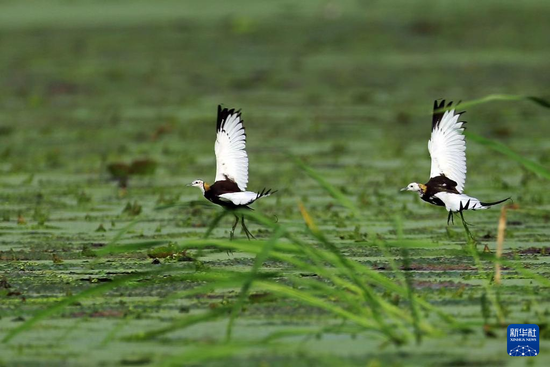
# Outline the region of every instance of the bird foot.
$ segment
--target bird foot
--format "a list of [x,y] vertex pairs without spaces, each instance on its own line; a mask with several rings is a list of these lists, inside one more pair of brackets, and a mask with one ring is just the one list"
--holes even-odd
[[244,232],[248,239],[249,241],[251,238],[256,239],[254,235],[249,231],[246,225],[244,220],[244,216],[242,216],[241,219],[241,223],[243,232]]

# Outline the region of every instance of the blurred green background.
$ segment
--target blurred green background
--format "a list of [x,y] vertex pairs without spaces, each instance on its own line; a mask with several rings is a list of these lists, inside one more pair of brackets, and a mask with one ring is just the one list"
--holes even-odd
[[[460,226],[446,228],[446,211],[421,202],[416,195],[399,194],[397,190],[412,181],[427,182],[430,162],[427,150],[434,98],[465,101],[496,93],[548,97],[550,48],[550,2],[540,0],[430,1],[132,1],[120,0],[0,1],[0,215],[0,271],[19,296],[1,292],[0,335],[63,297],[120,274],[155,267],[145,254],[94,262],[86,257],[86,248],[102,246],[135,217],[142,220],[130,234],[130,238],[149,239],[199,238],[217,212],[199,205],[160,212],[152,211],[156,206],[203,200],[198,190],[183,186],[198,177],[210,183],[215,176],[214,143],[217,104],[242,109],[247,130],[251,191],[269,187],[280,192],[255,204],[256,209],[302,232],[305,228],[296,202],[303,201],[317,221],[348,255],[353,254],[370,266],[387,261],[378,253],[354,253],[353,238],[395,238],[394,218],[402,216],[405,237],[426,239],[456,249],[463,239]],[[147,301],[170,292],[162,287],[94,299],[0,347],[0,365],[157,364],[192,338],[187,334],[139,345],[116,341],[100,344],[122,316],[140,314],[144,319],[126,323],[123,331],[137,331],[172,320],[178,313],[178,303],[150,311]],[[505,356],[502,329],[495,340],[480,333],[460,345],[458,337],[400,349],[379,350],[377,342],[361,339],[316,340],[289,356],[251,356],[233,362],[248,365],[323,364],[433,365],[480,362],[483,366],[520,363]],[[511,249],[548,248],[550,198],[547,194],[548,182],[484,146],[469,141],[467,192],[488,202],[510,196],[529,212],[510,214],[508,243]],[[550,167],[548,111],[527,102],[494,102],[470,107],[465,115],[469,131],[503,143],[528,158]],[[479,282],[464,279],[471,267],[460,268],[462,260],[428,249],[415,253],[417,263],[448,263],[452,285],[427,287],[450,312],[466,316],[479,311]],[[298,155],[357,203],[365,220],[353,218],[289,160],[287,153]],[[499,209],[467,214],[482,242],[493,247]],[[548,307],[548,292],[532,286],[537,297],[520,289],[510,288],[511,309],[525,313],[524,304],[533,300]],[[204,261],[214,267],[249,268],[250,258],[212,253]],[[237,333],[241,336],[261,334],[263,315],[280,312],[276,308],[254,312]],[[295,304],[286,306],[280,319],[288,323],[322,322]],[[135,160],[142,173],[131,175],[124,190],[117,183]],[[227,238],[231,221],[228,217],[214,233],[216,238]],[[532,268],[547,277],[544,256]],[[441,273],[420,272],[422,277],[437,283]],[[268,235],[258,226],[250,225],[258,239]],[[461,302],[455,292],[464,286],[467,294]],[[198,338],[214,338],[201,328]],[[450,351],[443,357],[438,351],[443,347]],[[545,364],[542,355],[535,362]]]

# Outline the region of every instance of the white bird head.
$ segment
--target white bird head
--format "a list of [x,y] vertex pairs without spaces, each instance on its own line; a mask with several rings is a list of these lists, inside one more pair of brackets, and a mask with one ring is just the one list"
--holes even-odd
[[203,193],[204,193],[205,189],[205,185],[203,180],[194,180],[194,181],[187,185],[187,186],[191,186],[200,188]]
[[415,182],[412,182],[405,187],[400,190],[401,191],[410,191],[417,192],[421,195],[422,195],[424,191],[422,187],[423,185],[419,184]]

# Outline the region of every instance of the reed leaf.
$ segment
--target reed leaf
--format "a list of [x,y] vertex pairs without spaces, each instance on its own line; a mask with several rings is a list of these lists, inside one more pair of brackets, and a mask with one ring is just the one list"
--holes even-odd
[[21,333],[28,330],[39,322],[60,312],[72,304],[85,298],[102,294],[110,290],[114,289],[138,278],[159,273],[161,271],[152,271],[129,275],[114,280],[110,282],[91,287],[75,295],[67,297],[55,304],[45,309],[38,312],[32,317],[15,328],[9,331],[2,340],[3,343],[7,343]]
[[253,282],[256,278],[260,268],[267,259],[273,248],[283,233],[282,229],[280,228],[274,233],[272,237],[262,248],[261,252],[256,255],[254,264],[247,278],[243,284],[237,301],[232,309],[226,332],[226,340],[228,341],[231,339],[232,327],[236,317],[241,310],[249,290]]
[[[457,105],[462,109],[473,106],[495,101],[526,101],[534,103],[542,107],[546,108],[550,108],[550,102],[540,97],[534,96],[515,95],[503,94],[491,94],[477,99],[466,101],[462,101]],[[439,110],[440,112],[445,110],[444,108]]]
[[483,259],[490,261],[494,263],[498,263],[502,265],[510,268],[516,271],[522,275],[528,278],[532,279],[536,281],[540,284],[546,287],[550,287],[550,280],[525,268],[525,267],[512,261],[502,258],[496,258],[493,254],[482,256]]
[[201,313],[184,317],[173,322],[167,326],[146,332],[142,332],[123,338],[125,341],[134,341],[149,340],[165,334],[189,327],[197,324],[216,320],[223,316],[227,315],[230,311],[230,307],[221,307],[221,306],[202,313]]
[[469,132],[465,132],[467,138],[475,142],[487,147],[492,150],[505,155],[508,157],[524,166],[526,169],[538,175],[543,178],[550,179],[550,170],[545,167],[539,163],[528,159],[520,155],[505,145],[497,141],[491,140],[476,134]]
[[331,184],[321,175],[308,165],[298,158],[294,156],[290,156],[293,160],[296,165],[311,178],[317,182],[321,187],[341,205],[345,207],[350,210],[353,214],[358,215],[359,211],[357,207],[351,200],[348,196],[343,193],[337,188]]
[[270,291],[286,297],[294,299],[318,308],[323,309],[343,318],[351,321],[369,330],[379,331],[379,327],[371,321],[363,317],[359,316],[329,302],[320,298],[312,296],[310,293],[301,291],[282,284],[263,281],[255,281],[254,286],[260,287],[264,290]]

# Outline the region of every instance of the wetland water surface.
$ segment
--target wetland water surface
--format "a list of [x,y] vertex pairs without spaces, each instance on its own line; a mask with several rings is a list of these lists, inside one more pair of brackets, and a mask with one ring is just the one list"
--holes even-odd
[[[506,355],[506,326],[511,323],[537,323],[541,330],[541,354],[527,362],[541,366],[548,365],[548,268],[550,249],[548,181],[481,145],[469,141],[466,193],[490,201],[512,196],[520,210],[509,211],[506,234],[502,285],[493,286],[493,263],[482,256],[479,266],[468,250],[462,225],[446,226],[446,212],[398,190],[410,182],[427,180],[429,172],[428,142],[433,99],[469,100],[492,93],[547,95],[549,51],[545,38],[550,26],[542,14],[550,10],[547,2],[529,0],[520,4],[489,1],[473,5],[421,2],[317,3],[244,4],[237,9],[222,2],[207,12],[199,7],[168,2],[157,5],[76,1],[70,3],[52,2],[49,11],[21,11],[16,3],[1,3],[0,28],[0,199],[0,338],[70,295],[113,283],[111,290],[82,298],[52,313],[0,346],[0,366],[209,364],[270,365],[523,365],[526,360]],[[322,241],[308,232],[300,202],[327,239],[347,258],[398,283],[406,280],[416,295],[468,328],[445,328],[435,312],[420,307],[418,316],[433,329],[418,345],[413,338],[400,346],[390,343],[386,334],[362,328],[324,308],[290,297],[278,297],[266,282],[252,286],[232,330],[232,343],[224,348],[228,316],[179,328],[174,327],[178,322],[236,304],[242,283],[183,297],[165,298],[208,283],[196,275],[248,273],[256,260],[254,253],[211,246],[182,251],[176,245],[201,238],[219,211],[186,184],[199,177],[208,182],[215,176],[214,143],[217,104],[243,109],[250,160],[250,189],[273,188],[280,192],[255,204],[255,210],[283,226],[300,241],[320,249]],[[548,111],[528,102],[497,102],[469,107],[465,116],[470,132],[501,142],[527,158],[550,167]],[[275,275],[275,283],[316,287],[316,296],[338,306],[346,300],[320,288],[337,269],[328,265],[324,275],[269,257],[259,271]],[[494,252],[500,208],[465,214],[475,237]],[[294,163],[287,153],[297,156],[348,197],[359,210],[355,215]],[[162,248],[97,255],[134,220],[121,239],[122,244],[162,241]],[[385,304],[409,310],[407,297],[375,285],[372,289]],[[210,236],[213,240],[227,240],[233,218],[225,217]],[[250,228],[259,241],[270,239],[273,230],[250,222]],[[136,342],[135,335],[165,328],[169,331]],[[381,243],[416,241],[407,251]],[[139,167],[129,177],[126,189],[120,183],[135,160]],[[117,280],[134,273],[137,278],[115,287]],[[105,17],[105,6],[120,17]],[[254,344],[278,333],[272,342]]]

